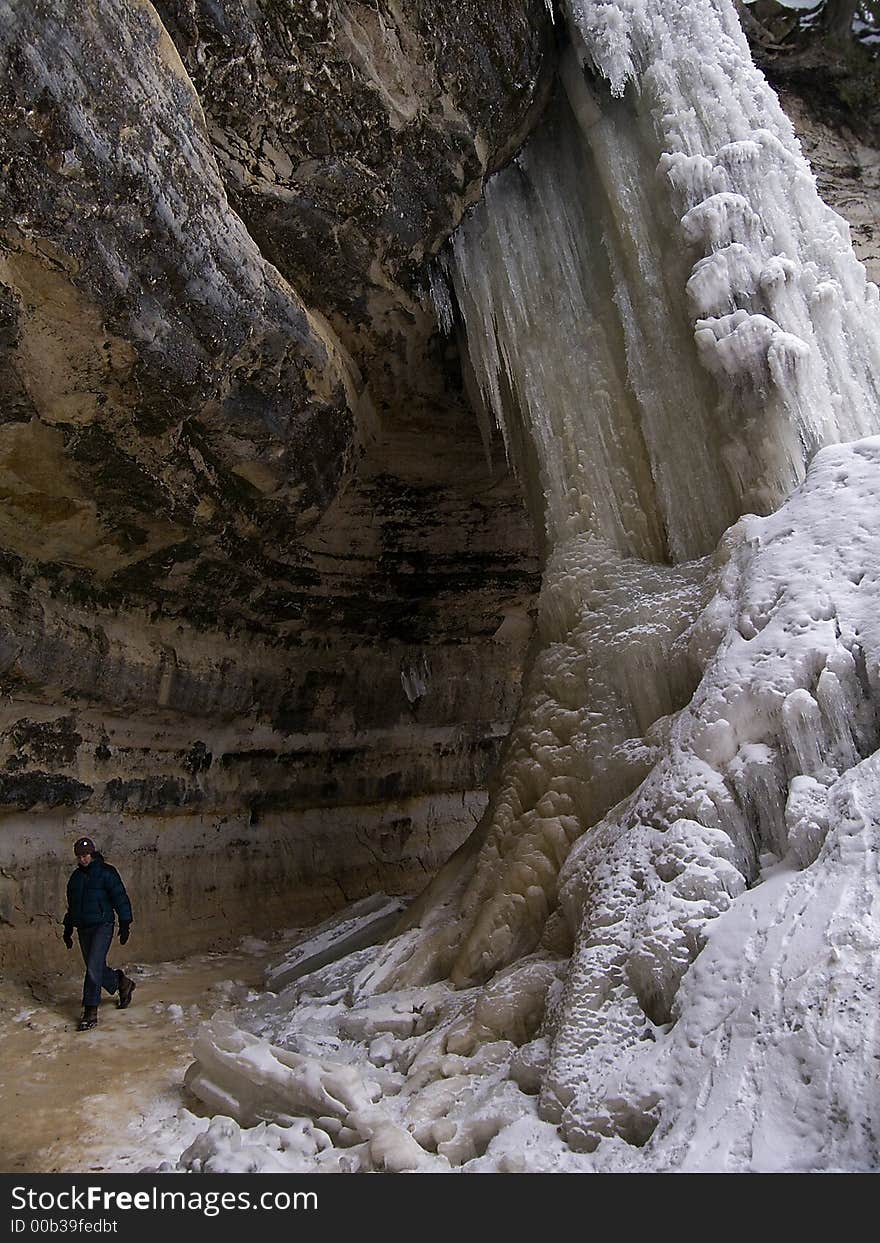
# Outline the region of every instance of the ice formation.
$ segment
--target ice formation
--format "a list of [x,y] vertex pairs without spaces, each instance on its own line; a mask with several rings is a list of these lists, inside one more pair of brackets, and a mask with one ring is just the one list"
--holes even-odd
[[[382,948],[362,947],[295,980],[236,1020],[220,1014],[200,1036],[188,1085],[221,1115],[180,1159],[187,1169],[856,1169],[877,1165],[880,1123],[871,1077],[880,1052],[872,993],[880,965],[878,878],[880,627],[880,313],[877,291],[853,256],[845,223],[822,203],[787,119],[751,59],[729,0],[570,0],[560,95],[547,124],[457,233],[446,265],[479,399],[498,424],[546,538],[546,566],[524,699],[481,824]],[[450,325],[456,309],[435,279],[434,295]]]

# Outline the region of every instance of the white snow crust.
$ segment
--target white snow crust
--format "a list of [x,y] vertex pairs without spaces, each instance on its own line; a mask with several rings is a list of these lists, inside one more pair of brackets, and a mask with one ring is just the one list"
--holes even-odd
[[876,986],[880,964],[878,817],[880,786],[880,314],[877,291],[853,256],[845,223],[822,203],[787,119],[750,57],[729,0],[569,0],[565,98],[514,166],[499,175],[456,236],[446,266],[456,303],[437,275],[432,292],[448,328],[457,316],[486,413],[497,421],[546,539],[546,566],[524,698],[480,826],[381,947],[356,948],[359,913],[319,932],[321,965],[295,979],[278,973],[273,993],[237,1014],[218,1014],[199,1034],[187,1084],[218,1116],[181,1157],[178,1168],[197,1170],[812,1170],[877,1168],[880,1139]]

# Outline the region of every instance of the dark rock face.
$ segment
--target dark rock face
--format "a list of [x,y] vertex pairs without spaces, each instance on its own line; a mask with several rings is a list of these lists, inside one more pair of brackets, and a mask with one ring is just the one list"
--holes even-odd
[[310,917],[376,887],[414,888],[474,823],[488,773],[514,709],[538,564],[516,483],[486,460],[451,346],[440,338],[425,296],[426,263],[538,117],[552,72],[550,25],[543,0],[441,6],[414,0],[379,5],[243,0],[0,2],[0,686],[0,820],[7,845],[0,923],[14,927],[18,954],[44,957],[60,908],[73,836],[95,835],[123,870],[141,914],[139,953],[180,951],[238,928],[236,910],[258,910],[264,923]]
[[42,560],[57,560],[93,571],[102,581],[145,562],[154,576],[193,559],[193,533],[206,554],[232,541],[289,540],[315,520],[339,490],[356,437],[356,394],[349,366],[338,347],[264,258],[228,205],[197,97],[151,6],[110,3],[18,6],[6,12],[4,28],[11,33],[4,55],[2,223],[8,373],[13,374],[18,400],[4,412],[2,461],[11,498],[3,533],[6,548]]

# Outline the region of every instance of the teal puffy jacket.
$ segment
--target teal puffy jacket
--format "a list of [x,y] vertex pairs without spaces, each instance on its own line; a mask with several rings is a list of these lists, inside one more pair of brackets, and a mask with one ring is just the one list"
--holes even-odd
[[72,874],[67,885],[67,900],[68,908],[63,921],[65,928],[86,927],[103,923],[113,922],[115,912],[121,924],[130,924],[132,920],[131,906],[126,890],[117,870],[105,862],[101,854],[97,853],[87,868],[77,868]]

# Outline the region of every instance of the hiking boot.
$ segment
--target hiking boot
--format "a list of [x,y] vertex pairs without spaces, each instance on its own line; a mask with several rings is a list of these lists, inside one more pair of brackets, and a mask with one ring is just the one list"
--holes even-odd
[[133,993],[136,986],[135,982],[127,977],[120,970],[119,974],[118,993],[118,1008],[123,1009],[127,1008],[131,1002]]
[[98,1022],[98,1011],[96,1006],[85,1006],[79,1023],[77,1029],[79,1031],[84,1031],[89,1030],[97,1026]]

